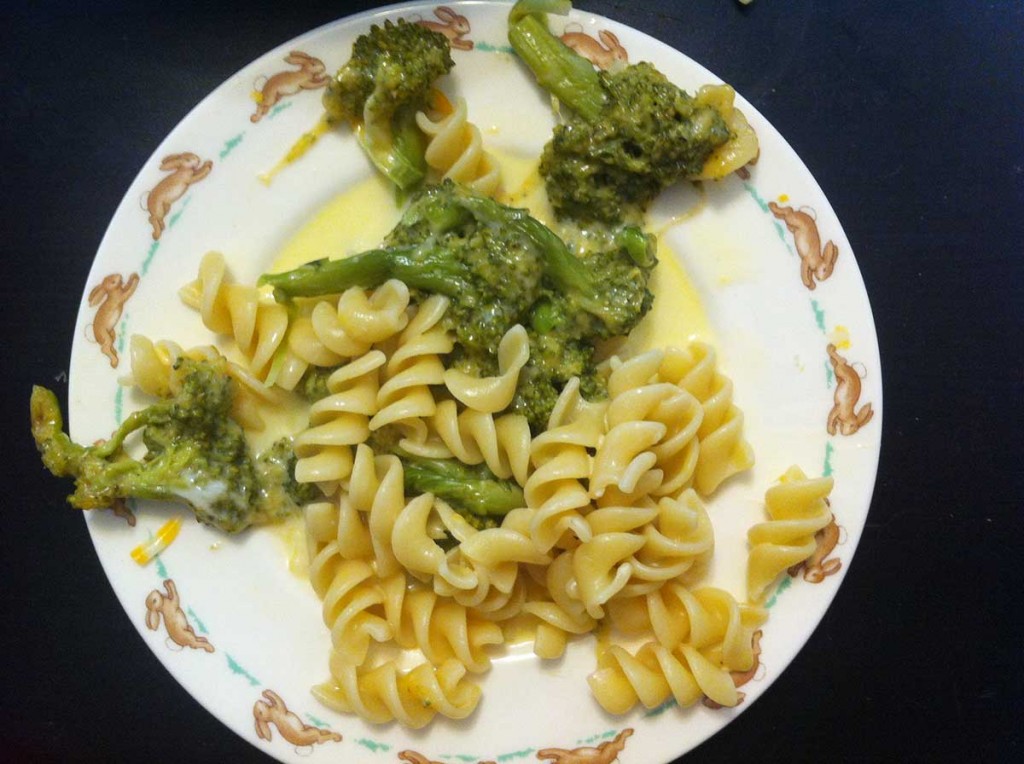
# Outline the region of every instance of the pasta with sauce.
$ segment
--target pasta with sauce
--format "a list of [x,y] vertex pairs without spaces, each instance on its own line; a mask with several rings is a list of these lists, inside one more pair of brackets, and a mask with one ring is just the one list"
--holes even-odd
[[[524,620],[532,626],[534,652],[544,660],[562,656],[570,641],[607,623],[622,638],[601,649],[597,669],[589,680],[595,699],[607,710],[620,714],[638,702],[650,707],[672,697],[683,706],[705,696],[725,707],[739,701],[729,672],[750,669],[752,632],[764,622],[766,611],[740,603],[726,592],[700,585],[714,547],[714,528],[702,498],[753,462],[729,379],[718,370],[713,349],[701,343],[609,359],[606,367],[608,400],[587,401],[575,377],[565,385],[543,430],[533,435],[525,417],[507,410],[532,348],[523,326],[508,330],[497,349],[497,375],[479,378],[445,364],[454,344],[443,320],[449,299],[436,295],[414,305],[404,284],[391,280],[375,290],[351,288],[335,298],[304,301],[284,326],[265,336],[258,333],[261,296],[231,283],[222,258],[211,254],[182,298],[198,308],[207,326],[234,337],[253,368],[281,387],[281,377],[267,374],[267,342],[290,368],[327,367],[326,395],[310,406],[309,426],[295,437],[296,480],[319,484],[326,499],[305,507],[310,582],[323,603],[323,620],[331,634],[330,679],[313,690],[325,705],[375,721],[424,726],[436,713],[459,719],[473,711],[481,690],[467,675],[487,672],[493,651],[506,643],[506,627]],[[407,494],[402,459],[372,446],[376,432],[393,432],[404,453],[480,466],[522,487],[523,506],[508,512],[496,527],[477,528],[432,493]],[[772,494],[768,522],[751,529],[751,595],[753,599],[796,554],[785,554],[800,487],[791,486],[785,496]],[[139,345],[140,380],[151,387],[159,375],[155,349]],[[422,662],[405,671],[392,658],[394,647],[414,653]],[[819,529],[816,523],[799,529],[801,545]],[[255,371],[243,377],[263,388]]]
[[[545,660],[561,657],[571,639],[593,632],[604,619],[629,641],[645,634],[654,641],[634,653],[616,642],[603,650],[591,686],[600,704],[618,712],[637,702],[661,702],[671,694],[683,705],[705,695],[723,706],[738,702],[729,672],[749,669],[752,632],[764,622],[765,611],[739,603],[723,590],[697,587],[714,547],[713,523],[694,485],[704,407],[687,385],[700,392],[709,354],[703,349],[654,351],[609,363],[608,401],[586,401],[575,378],[563,389],[545,430],[532,437],[525,419],[486,402],[478,409],[466,404],[488,396],[454,396],[441,360],[450,346],[437,321],[445,306],[438,299],[408,310],[411,317],[402,332],[379,338],[364,355],[338,368],[327,382],[332,394],[311,408],[311,428],[299,436],[300,469],[318,456],[302,456],[305,448],[344,448],[343,470],[329,475],[329,500],[306,508],[311,582],[324,603],[324,620],[332,632],[331,680],[315,690],[326,704],[377,720],[396,718],[408,724],[426,723],[400,700],[406,678],[456,670],[478,675],[490,666],[489,652],[506,642],[505,625],[525,618],[533,627],[534,652]],[[399,379],[398,393],[414,387],[425,403],[408,416],[390,419],[413,450],[487,467],[523,486],[524,505],[508,513],[497,527],[477,529],[444,502],[428,493],[407,496],[402,460],[368,445],[375,418],[398,398],[383,394],[384,384]],[[500,375],[516,374],[528,349],[512,335],[499,366]],[[427,659],[410,674],[399,672],[385,648],[389,643]],[[479,689],[459,675],[460,698],[478,697]],[[439,714],[463,714],[466,705],[441,703]],[[461,382],[494,389],[496,378]],[[640,438],[619,435],[629,428],[640,429]]]

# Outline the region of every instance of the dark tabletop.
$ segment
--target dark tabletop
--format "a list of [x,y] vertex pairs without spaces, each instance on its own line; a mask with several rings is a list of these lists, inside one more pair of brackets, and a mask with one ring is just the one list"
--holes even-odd
[[[877,486],[863,538],[838,596],[808,645],[764,696],[686,761],[999,761],[1021,755],[1024,708],[1024,637],[1022,607],[1024,321],[1024,6],[1020,2],[756,0],[746,8],[731,0],[579,2],[579,7],[615,18],[672,44],[735,86],[786,137],[822,186],[852,243],[871,299],[884,365],[884,434]],[[74,321],[93,255],[118,202],[157,144],[199,100],[250,60],[301,33],[377,2],[61,2],[4,5],[0,21],[3,89],[0,227],[3,351],[2,574],[0,758],[37,761],[258,760],[263,756],[195,703],[147,650],[107,584],[81,517],[63,505],[67,486],[44,473],[28,434],[28,397],[32,383],[52,385],[64,400]]]

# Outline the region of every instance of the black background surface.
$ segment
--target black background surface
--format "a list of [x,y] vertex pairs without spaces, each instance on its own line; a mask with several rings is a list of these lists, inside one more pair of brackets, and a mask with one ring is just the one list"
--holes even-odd
[[[747,8],[728,0],[577,3],[579,7],[614,18],[670,43],[732,84],[778,128],[809,167],[829,198],[855,250],[874,310],[884,370],[884,435],[879,476],[864,536],[838,597],[806,648],[760,700],[686,761],[1002,761],[1022,755],[1024,651],[1022,604],[1022,304],[1024,238],[1024,6],[1019,2],[757,0]],[[0,23],[3,164],[0,168],[0,243],[4,438],[1,495],[0,759],[45,761],[258,760],[264,757],[195,703],[148,652],[109,588],[81,518],[63,504],[67,486],[44,473],[28,434],[28,396],[33,382],[55,386],[63,400],[76,311],[97,245],[124,191],[161,140],[198,101],[246,63],[298,34],[376,3],[306,2],[127,3],[98,0],[88,3],[46,2],[3,7]]]

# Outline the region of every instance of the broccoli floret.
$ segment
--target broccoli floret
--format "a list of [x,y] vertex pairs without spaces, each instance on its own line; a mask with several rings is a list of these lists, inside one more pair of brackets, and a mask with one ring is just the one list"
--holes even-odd
[[525,506],[525,499],[521,488],[514,481],[498,479],[484,464],[469,466],[455,459],[435,459],[414,456],[399,452],[399,457],[403,463],[405,490],[415,494],[430,493],[446,502],[476,528],[480,529],[499,526],[504,516],[513,509]]
[[[254,524],[276,521],[297,510],[300,503],[311,499],[308,487],[299,486],[293,479],[294,455],[288,442],[279,442],[260,457],[252,457],[240,425],[230,417],[235,382],[229,376],[224,358],[215,361],[180,359],[174,369],[178,382],[176,394],[130,415],[107,441],[89,448],[74,443],[63,430],[63,419],[56,396],[46,388],[34,386],[31,398],[32,433],[45,465],[55,476],[75,478],[75,489],[68,502],[78,509],[102,509],[129,498],[184,502],[191,508],[200,522],[234,533]],[[127,437],[139,429],[147,452],[139,461],[124,451]]]
[[328,367],[310,366],[303,375],[296,387],[296,392],[309,402],[314,403],[328,396],[330,392],[327,386],[327,382],[331,374],[335,371],[337,367]]
[[628,334],[650,307],[653,298],[646,285],[655,263],[652,238],[632,226],[592,237],[573,250],[555,233],[521,209],[509,207],[448,182],[420,191],[381,248],[338,260],[319,260],[285,273],[263,275],[259,283],[273,285],[278,300],[338,293],[354,285],[373,289],[392,277],[407,283],[418,300],[429,294],[442,294],[451,298],[445,321],[457,339],[450,364],[485,377],[497,371],[496,350],[504,334],[518,323],[527,328],[531,343],[531,357],[522,372],[514,409],[527,415],[534,430],[542,430],[559,391],[570,377],[579,375],[584,390],[602,391],[593,364],[595,342]]
[[324,94],[323,102],[329,122],[345,121],[357,130],[362,147],[380,171],[402,190],[409,189],[422,182],[426,172],[423,137],[415,122],[415,113],[426,106],[433,83],[453,67],[448,39],[444,35],[400,18],[397,22],[385,21],[383,26],[374,25],[368,33],[356,38],[350,59],[335,75]]
[[545,242],[538,241],[532,223],[547,231],[521,210],[505,207],[486,197],[478,197],[448,181],[440,185],[427,187],[415,196],[382,248],[336,260],[318,260],[286,273],[263,275],[259,283],[273,285],[277,299],[338,293],[352,286],[374,288],[392,278],[401,280],[420,295],[441,294],[452,299],[446,319],[454,331],[462,353],[485,357],[493,354],[505,332],[520,321],[540,294]]
[[712,153],[733,137],[725,117],[705,101],[695,99],[671,83],[649,63],[632,64],[618,71],[597,72],[589,62],[566,46],[547,29],[544,12],[566,13],[572,4],[557,0],[525,0],[517,4],[510,15],[509,39],[514,49],[536,75],[541,86],[556,96],[570,110],[563,123],[555,127],[551,141],[545,146],[540,166],[550,201],[559,216],[577,220],[614,223],[637,218],[660,191],[679,180],[699,176]]
[[553,275],[543,296],[533,307],[530,318],[531,360],[522,373],[513,408],[527,416],[534,430],[542,429],[559,393],[570,378],[580,378],[582,394],[589,400],[602,399],[606,393],[604,378],[598,375],[594,364],[595,342],[628,335],[653,304],[653,295],[647,285],[656,262],[653,238],[630,226],[591,242],[559,270],[560,280]]
[[633,226],[626,226],[588,243],[579,249],[579,256],[574,256],[565,248],[565,256],[550,261],[546,273],[550,286],[532,322],[539,331],[545,332],[557,327],[563,335],[598,340],[627,335],[647,312],[653,303],[653,295],[648,288],[649,278],[657,262],[655,255],[656,243],[654,237]]

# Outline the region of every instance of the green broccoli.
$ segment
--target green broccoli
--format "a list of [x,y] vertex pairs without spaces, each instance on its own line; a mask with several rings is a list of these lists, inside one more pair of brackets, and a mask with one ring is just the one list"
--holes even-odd
[[481,529],[500,525],[503,517],[513,509],[525,506],[525,499],[521,488],[515,481],[499,478],[484,464],[468,465],[454,458],[432,458],[411,454],[400,445],[404,434],[391,424],[371,432],[368,443],[376,454],[390,454],[398,457],[403,465],[404,487],[409,494],[430,493],[443,500],[475,527]]
[[505,207],[488,198],[478,197],[448,181],[422,190],[412,200],[395,229],[387,237],[382,248],[336,260],[318,260],[286,273],[262,275],[260,283],[273,285],[278,300],[337,293],[352,286],[375,287],[394,277],[421,294],[442,294],[453,300],[447,316],[463,351],[478,355],[491,355],[505,332],[523,317],[539,295],[543,264],[541,248],[549,242],[540,242],[528,220],[544,229],[523,211]]
[[509,40],[514,49],[536,76],[540,85],[558,98],[571,112],[558,124],[544,150],[539,168],[555,211],[561,217],[614,224],[637,218],[661,190],[681,179],[700,175],[708,158],[733,137],[727,120],[711,105],[682,91],[649,63],[632,64],[617,71],[600,72],[551,33],[544,18],[547,12],[566,14],[572,5],[565,0],[521,0],[510,12]]
[[[89,448],[74,443],[63,430],[63,419],[56,396],[46,388],[34,386],[31,397],[32,433],[45,465],[57,477],[75,477],[75,490],[68,501],[78,509],[104,508],[129,498],[182,502],[190,506],[200,522],[234,533],[254,524],[278,521],[298,509],[299,504],[313,499],[312,486],[300,486],[293,478],[295,456],[288,441],[279,442],[256,458],[250,452],[240,425],[230,417],[235,382],[229,376],[224,358],[215,361],[180,359],[174,367],[181,387],[174,395],[130,415],[107,441]],[[125,452],[125,439],[139,429],[147,452],[140,461]]]
[[427,105],[433,83],[453,67],[448,39],[443,35],[400,18],[397,22],[385,21],[383,26],[374,25],[367,34],[358,37],[353,46],[351,58],[334,76],[322,98],[329,123],[345,121],[357,130],[362,147],[380,171],[400,189],[407,190],[421,183],[426,173],[423,136],[415,121],[415,113]]
[[310,403],[314,403],[329,396],[330,392],[327,386],[327,382],[331,374],[335,371],[337,367],[320,367],[311,365],[302,376],[295,390],[303,399]]
[[392,277],[404,281],[419,299],[428,294],[444,294],[452,300],[445,319],[457,338],[451,364],[482,377],[497,372],[496,349],[505,333],[516,324],[523,324],[531,338],[531,357],[521,376],[513,410],[526,414],[534,430],[543,429],[558,393],[571,376],[579,376],[584,394],[601,395],[602,387],[593,364],[596,342],[628,334],[650,308],[653,298],[646,285],[655,263],[652,238],[633,226],[609,232],[594,232],[572,250],[558,235],[521,209],[509,207],[447,182],[419,191],[381,248],[337,260],[318,260],[286,273],[262,275],[259,283],[273,285],[278,300],[338,293],[354,285],[372,289]]
[[445,501],[472,525],[479,529],[498,526],[506,514],[514,509],[525,506],[525,499],[521,488],[513,480],[500,480],[483,464],[472,466],[466,465],[456,459],[435,459],[413,456],[399,451],[398,455],[403,463],[405,489],[414,494],[431,493]]

